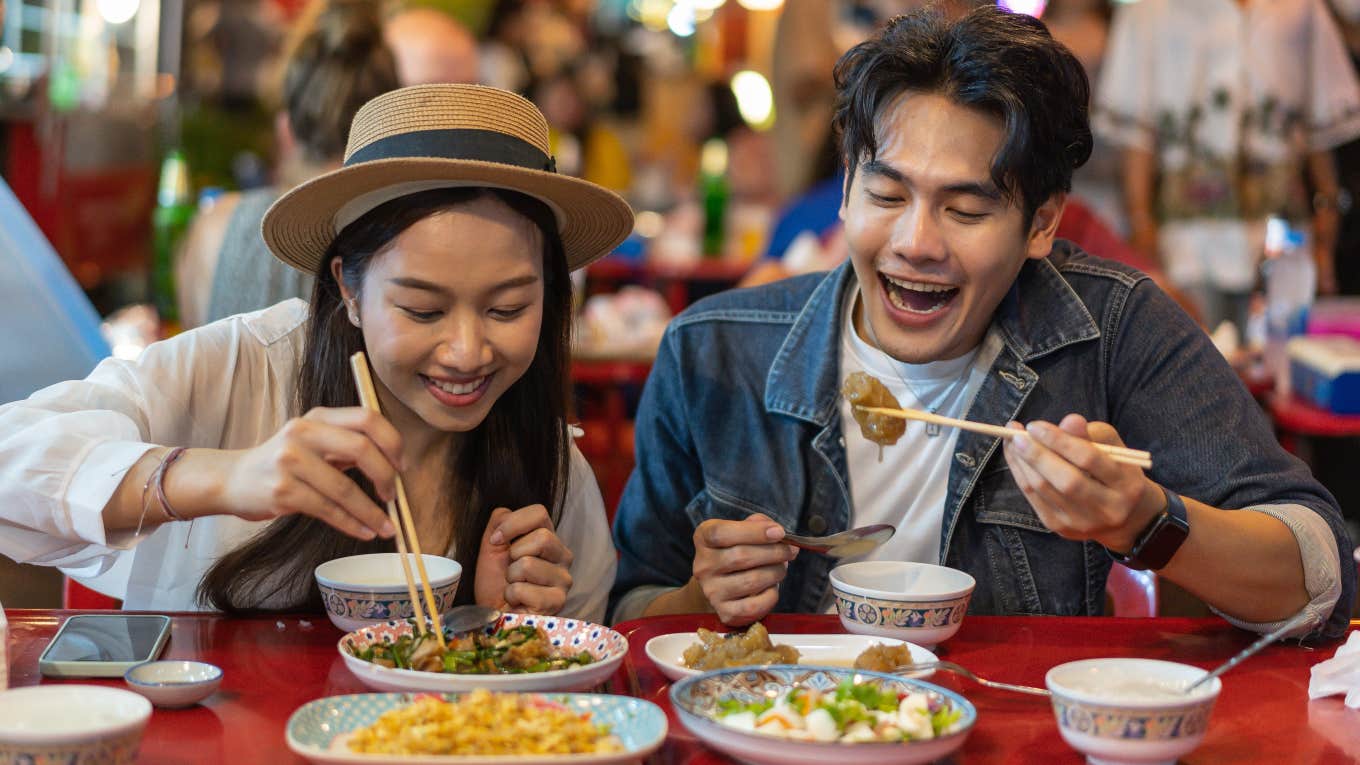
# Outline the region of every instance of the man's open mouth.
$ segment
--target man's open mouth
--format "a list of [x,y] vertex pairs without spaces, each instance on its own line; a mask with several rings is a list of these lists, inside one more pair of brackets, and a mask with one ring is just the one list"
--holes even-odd
[[889,276],[879,272],[879,278],[892,305],[902,311],[920,314],[929,314],[943,309],[959,292],[958,287],[907,280]]

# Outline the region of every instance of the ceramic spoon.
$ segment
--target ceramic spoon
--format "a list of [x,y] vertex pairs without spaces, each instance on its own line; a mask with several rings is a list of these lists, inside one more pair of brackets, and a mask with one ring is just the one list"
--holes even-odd
[[441,621],[445,633],[454,635],[480,629],[495,623],[501,618],[502,614],[500,610],[480,605],[470,604],[456,607],[444,614]]

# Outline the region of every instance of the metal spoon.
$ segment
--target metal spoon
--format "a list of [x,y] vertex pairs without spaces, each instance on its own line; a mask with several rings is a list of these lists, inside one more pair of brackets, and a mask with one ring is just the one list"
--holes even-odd
[[1305,621],[1309,615],[1306,611],[1302,611],[1271,632],[1266,634],[1227,661],[1182,690],[1182,693],[1188,694],[1201,685],[1221,675],[1258,651],[1273,643]]
[[446,634],[459,634],[476,630],[495,623],[501,618],[502,612],[495,608],[474,604],[469,604],[456,607],[442,615],[441,622]]
[[838,558],[858,556],[871,551],[891,538],[895,532],[895,527],[889,524],[874,524],[824,536],[804,536],[786,532],[783,541],[796,547]]
[[960,675],[986,687],[1045,697],[1051,696],[1051,692],[1045,689],[1029,686],[999,682],[982,678],[959,664],[947,661],[936,661],[902,665],[892,668],[892,673],[910,677],[916,673],[928,670],[944,670]]

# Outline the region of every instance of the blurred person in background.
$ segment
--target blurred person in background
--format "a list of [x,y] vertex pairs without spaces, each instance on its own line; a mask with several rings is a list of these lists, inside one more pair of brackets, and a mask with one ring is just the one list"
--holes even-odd
[[[1360,137],[1337,148],[1335,154],[1341,192],[1338,198],[1338,207],[1341,217],[1334,254],[1338,294],[1360,296],[1360,203]],[[1360,69],[1360,0],[1332,0],[1332,5],[1354,66]]]
[[284,189],[339,166],[352,118],[360,106],[378,95],[406,84],[470,81],[477,76],[475,39],[461,25],[440,11],[424,8],[399,9],[384,23],[381,3],[370,0],[317,0],[299,17],[284,66],[280,95],[282,110],[275,119],[278,158],[275,185],[222,196],[197,216],[188,233],[178,262],[177,281],[183,327],[190,328],[232,315],[262,309],[290,297],[311,298],[312,276],[286,267],[269,253],[260,234],[260,223],[266,210]]
[[[1323,0],[1144,0],[1120,7],[1114,18],[1094,111],[1097,132],[1124,151],[1124,200],[1134,246],[1158,257],[1171,282],[1194,297],[1210,329],[1227,320],[1244,328],[1264,246],[1264,222],[1271,215],[1311,226],[1320,293],[1336,291],[1332,254],[1337,228],[1338,181],[1330,150],[1360,135],[1360,89],[1347,52]],[[1305,171],[1314,194],[1305,191]]]

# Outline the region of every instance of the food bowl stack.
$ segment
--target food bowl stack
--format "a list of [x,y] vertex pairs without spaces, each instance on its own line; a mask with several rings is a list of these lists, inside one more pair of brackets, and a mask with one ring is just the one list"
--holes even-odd
[[[328,616],[336,627],[347,632],[393,620],[409,619],[415,615],[399,555],[395,553],[375,553],[339,558],[319,565],[315,570],[315,575]],[[448,558],[425,554],[423,558],[436,604],[441,615],[452,609],[461,574],[461,564]],[[422,609],[425,605],[417,580],[417,593],[422,599]]]
[[974,577],[957,569],[922,563],[891,561],[866,561],[838,566],[832,570],[829,577],[841,623],[849,632],[901,639],[931,648],[953,636],[960,627],[975,585]]

